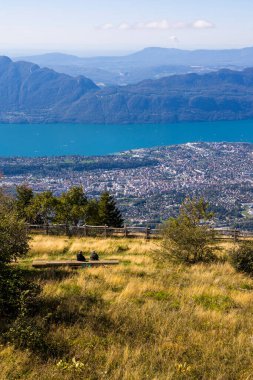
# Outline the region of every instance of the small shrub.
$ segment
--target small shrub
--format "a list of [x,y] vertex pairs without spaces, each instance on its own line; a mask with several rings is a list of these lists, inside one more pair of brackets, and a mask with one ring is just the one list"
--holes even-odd
[[199,305],[206,309],[212,310],[225,311],[230,309],[236,306],[234,301],[228,296],[220,295],[216,295],[212,296],[207,294],[202,294],[202,295],[194,297],[195,302]]
[[36,319],[29,316],[24,312],[22,312],[15,321],[12,325],[10,329],[4,334],[5,341],[14,345],[14,347],[22,350],[26,349],[43,359],[47,359],[50,357],[60,357],[68,352],[68,345],[62,339],[58,340],[54,337],[50,338],[49,333],[49,327],[47,324],[47,319],[41,320],[38,322]]
[[45,352],[47,349],[47,345],[45,341],[45,337],[46,335],[44,329],[40,326],[39,326],[31,319],[22,315],[16,319],[14,324],[5,335],[8,342],[14,344],[15,347],[21,349],[28,349],[33,352],[38,353]]
[[180,209],[179,216],[176,218],[171,218],[163,224],[162,233],[163,234],[162,249],[163,257],[167,257],[172,260],[188,264],[193,264],[199,262],[208,262],[215,261],[217,258],[215,252],[216,247],[213,246],[215,235],[214,231],[209,226],[207,223],[212,218],[212,214],[208,212],[208,204],[202,199],[198,201],[196,200],[186,199]]
[[241,244],[237,248],[233,249],[230,254],[230,260],[233,267],[238,271],[250,274],[252,275],[253,273],[253,246],[252,242],[245,242]]
[[19,314],[25,302],[27,309],[33,309],[36,305],[36,299],[40,291],[39,286],[30,281],[26,279],[22,270],[20,270],[6,266],[0,269],[0,317],[5,318],[6,321],[16,318]]

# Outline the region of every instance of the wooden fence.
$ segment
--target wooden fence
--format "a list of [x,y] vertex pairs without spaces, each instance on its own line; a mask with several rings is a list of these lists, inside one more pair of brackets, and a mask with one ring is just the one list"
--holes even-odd
[[[78,226],[69,226],[61,224],[52,224],[50,225],[27,225],[27,229],[30,234],[60,235],[82,237],[115,237],[138,238],[143,238],[148,239],[161,237],[161,229],[159,228],[142,227],[126,226],[122,228],[116,228],[105,226],[92,226],[88,225]],[[243,231],[236,229],[215,229],[217,238],[225,240],[227,239],[237,241],[241,239],[253,238],[253,232],[247,231]]]

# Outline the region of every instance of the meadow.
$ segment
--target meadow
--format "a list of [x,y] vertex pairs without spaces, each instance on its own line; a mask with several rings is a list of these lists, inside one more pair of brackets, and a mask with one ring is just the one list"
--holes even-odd
[[[122,380],[217,379],[221,380],[238,379],[253,379],[253,281],[250,277],[236,272],[224,258],[233,243],[220,243],[223,260],[210,264],[198,264],[189,266],[163,261],[159,251],[159,241],[120,239],[76,238],[36,236],[30,241],[30,254],[18,263],[40,284],[42,291],[41,297],[44,306],[34,318],[39,319],[47,318],[50,338],[63,349],[46,359],[26,351],[17,350],[10,345],[0,347],[0,379],[5,380],[23,379],[30,380],[47,380],[56,379]],[[102,259],[120,259],[120,265],[115,267],[93,268],[75,270],[65,269],[54,270],[48,269],[39,270],[31,269],[32,259],[72,259],[81,248],[87,257],[92,249],[97,250]]]

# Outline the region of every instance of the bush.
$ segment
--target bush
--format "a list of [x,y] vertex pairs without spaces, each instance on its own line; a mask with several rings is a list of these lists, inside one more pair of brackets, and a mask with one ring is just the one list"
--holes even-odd
[[9,197],[0,192],[0,266],[0,270],[3,265],[7,264],[16,259],[25,255],[28,251],[28,237],[24,221],[20,219],[16,210],[13,200]]
[[25,277],[22,270],[6,266],[3,266],[0,270],[0,319],[2,318],[6,322],[10,321],[18,316],[25,302],[27,310],[35,307],[36,302],[35,302],[40,290],[39,286],[28,280]]
[[212,214],[208,212],[208,204],[202,199],[198,201],[196,200],[186,199],[180,208],[180,212],[178,218],[172,218],[165,222],[163,228],[163,242],[162,246],[163,252],[171,259],[189,264],[200,262],[207,262],[214,261],[216,257],[213,251],[217,248],[212,246],[215,235],[213,231],[206,222],[212,218]]
[[251,242],[245,242],[240,244],[237,248],[233,249],[230,254],[230,260],[233,267],[237,270],[246,273],[253,275],[253,243]]
[[28,315],[24,310],[18,317],[7,332],[3,335],[6,342],[13,344],[15,348],[23,350],[28,350],[42,359],[46,360],[51,357],[60,357],[68,353],[69,348],[66,342],[62,339],[52,339],[49,334],[49,326],[47,322],[47,318],[43,319],[33,318]]

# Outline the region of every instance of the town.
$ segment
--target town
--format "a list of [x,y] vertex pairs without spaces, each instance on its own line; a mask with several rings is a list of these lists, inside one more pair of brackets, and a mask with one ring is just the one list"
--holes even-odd
[[1,186],[13,193],[16,185],[26,183],[36,192],[51,190],[55,195],[67,190],[74,185],[81,185],[88,196],[96,197],[107,189],[117,200],[118,204],[127,223],[137,225],[155,225],[168,218],[177,214],[179,205],[185,197],[204,197],[209,203],[215,214],[215,223],[217,227],[236,227],[244,229],[253,229],[253,144],[243,143],[199,143],[133,150],[107,156],[95,157],[73,156],[33,158],[0,158]]

